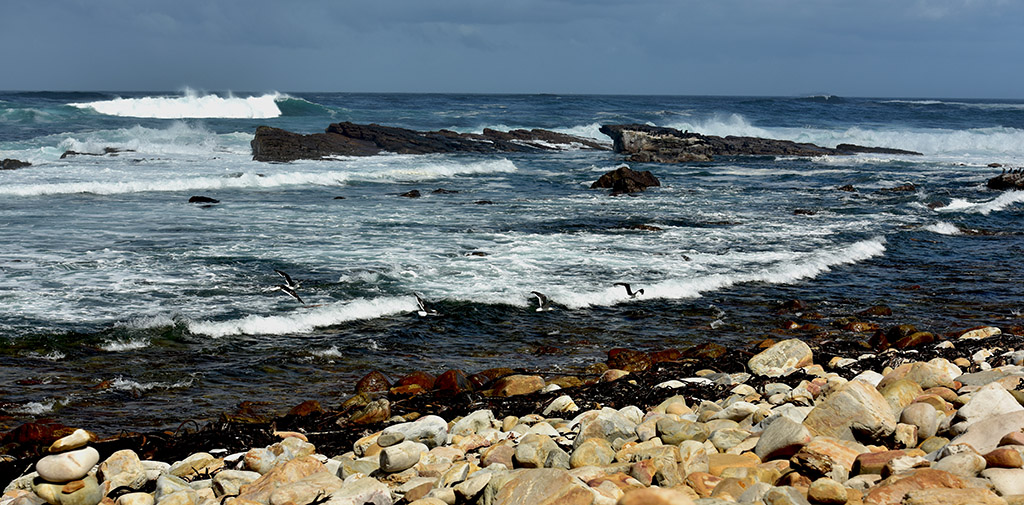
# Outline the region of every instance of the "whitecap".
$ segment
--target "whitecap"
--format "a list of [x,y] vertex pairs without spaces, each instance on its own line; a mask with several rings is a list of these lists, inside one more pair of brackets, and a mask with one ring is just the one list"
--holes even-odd
[[115,340],[106,342],[100,345],[99,348],[104,351],[111,352],[121,352],[146,348],[151,344],[147,339],[130,339],[128,340]]
[[947,222],[942,221],[923,227],[923,229],[934,233],[945,235],[959,235],[963,234],[962,230],[954,224]]
[[999,211],[1018,203],[1024,202],[1024,191],[1008,191],[993,199],[985,201],[973,202],[963,199],[955,198],[945,207],[935,209],[939,213],[956,212],[973,213],[987,215],[995,211]]
[[68,105],[84,109],[91,109],[101,114],[124,117],[172,119],[203,118],[265,119],[278,117],[282,114],[276,102],[289,97],[276,92],[250,97],[221,96],[213,94],[202,95],[192,90],[186,90],[183,96],[172,97],[164,96],[155,96],[136,98],[121,98],[83,103],[72,103]]
[[193,321],[188,324],[188,328],[192,333],[210,336],[215,338],[233,335],[276,335],[312,332],[316,329],[338,324],[349,321],[374,319],[389,315],[412,312],[418,309],[414,299],[410,297],[379,298],[370,300],[359,299],[344,303],[337,303],[306,309],[298,309],[286,315],[250,315],[242,318],[223,321]]

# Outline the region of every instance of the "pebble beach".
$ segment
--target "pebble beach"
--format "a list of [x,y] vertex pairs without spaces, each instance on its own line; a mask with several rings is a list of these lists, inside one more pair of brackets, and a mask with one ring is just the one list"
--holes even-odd
[[[496,369],[468,377],[456,370],[447,377],[413,373],[392,383],[380,372],[369,373],[341,408],[334,423],[353,442],[330,443],[324,432],[284,429],[285,417],[271,424],[266,434],[273,443],[240,449],[224,438],[222,445],[210,442],[173,461],[153,460],[132,449],[111,450],[114,438],[95,425],[60,429],[33,441],[39,452],[19,459],[8,457],[3,464],[25,470],[5,486],[0,505],[274,505],[609,504],[1024,504],[1024,390],[1024,337],[1019,327],[983,326],[937,335],[900,325],[878,330],[866,342],[841,344],[794,338],[762,341],[731,369],[739,350],[723,352],[711,346],[647,353],[625,349],[610,350],[608,360],[587,369],[595,373],[579,377],[531,375]],[[438,405],[467,401],[496,406],[447,416],[398,407],[409,398],[431,398],[418,404],[445,413]],[[306,404],[307,413],[294,409],[287,418],[299,419],[318,409]],[[30,431],[20,427],[5,435],[5,443]],[[617,392],[627,395],[626,400],[597,401]],[[501,415],[514,403],[520,415]]]

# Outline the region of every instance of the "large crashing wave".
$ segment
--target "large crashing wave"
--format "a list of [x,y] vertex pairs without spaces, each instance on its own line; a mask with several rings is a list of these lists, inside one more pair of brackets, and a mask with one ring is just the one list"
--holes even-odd
[[124,117],[170,119],[213,118],[256,119],[276,118],[282,114],[277,102],[290,97],[276,92],[258,96],[240,97],[229,95],[225,97],[214,94],[201,95],[193,90],[186,90],[183,96],[173,97],[158,97],[122,98],[82,103],[72,103],[68,105],[84,109],[91,109],[102,114]]

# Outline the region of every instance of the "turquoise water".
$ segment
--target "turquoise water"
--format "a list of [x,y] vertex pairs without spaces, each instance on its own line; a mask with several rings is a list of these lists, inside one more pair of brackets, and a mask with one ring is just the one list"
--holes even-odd
[[[111,429],[176,426],[186,418],[210,418],[244,400],[266,400],[285,408],[310,398],[334,405],[371,368],[397,376],[412,370],[480,369],[504,365],[573,371],[598,360],[616,345],[652,350],[712,341],[738,345],[762,338],[786,319],[773,311],[781,300],[804,298],[829,321],[882,302],[895,310],[882,324],[909,322],[938,333],[985,324],[1020,325],[1023,276],[1019,267],[1024,193],[993,193],[983,183],[1001,170],[986,165],[1024,166],[1024,101],[819,98],[510,95],[15,93],[0,93],[0,157],[31,161],[33,167],[0,173],[0,409],[7,425],[42,416]],[[846,143],[916,150],[924,156],[869,155],[813,158],[749,157],[679,165],[631,164],[632,168],[653,171],[663,186],[632,197],[612,197],[588,185],[623,162],[615,153],[584,151],[496,155],[394,155],[274,164],[251,161],[251,133],[262,123],[310,134],[337,120],[479,133],[484,128],[543,128],[610,141],[597,131],[601,124],[641,122],[718,135],[752,135],[831,145]],[[304,305],[271,287],[280,282],[276,268],[301,281]],[[558,309],[536,313],[530,290],[546,293]],[[419,318],[413,293],[420,293],[442,316]],[[613,282],[629,282],[646,293],[632,300]],[[186,203],[195,194],[221,201],[209,208]],[[117,155],[59,157],[67,150],[100,154],[111,146]],[[917,185],[914,192],[882,192],[906,182]],[[417,200],[396,196],[414,188],[425,194]],[[656,226],[659,232],[629,229],[637,225]],[[835,338],[866,338],[836,330]]]

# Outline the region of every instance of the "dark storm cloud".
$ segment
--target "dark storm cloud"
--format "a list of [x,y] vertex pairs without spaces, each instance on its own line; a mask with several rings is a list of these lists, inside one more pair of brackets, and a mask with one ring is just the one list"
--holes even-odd
[[0,55],[5,66],[0,89],[177,89],[187,85],[202,89],[269,90],[735,94],[792,94],[822,92],[849,95],[926,96],[1020,96],[1019,38],[1024,12],[1020,2],[993,0],[842,1],[838,0],[645,0],[628,2],[604,0],[471,0],[338,2],[334,1],[181,1],[171,2],[112,0],[78,1],[1,0]]

